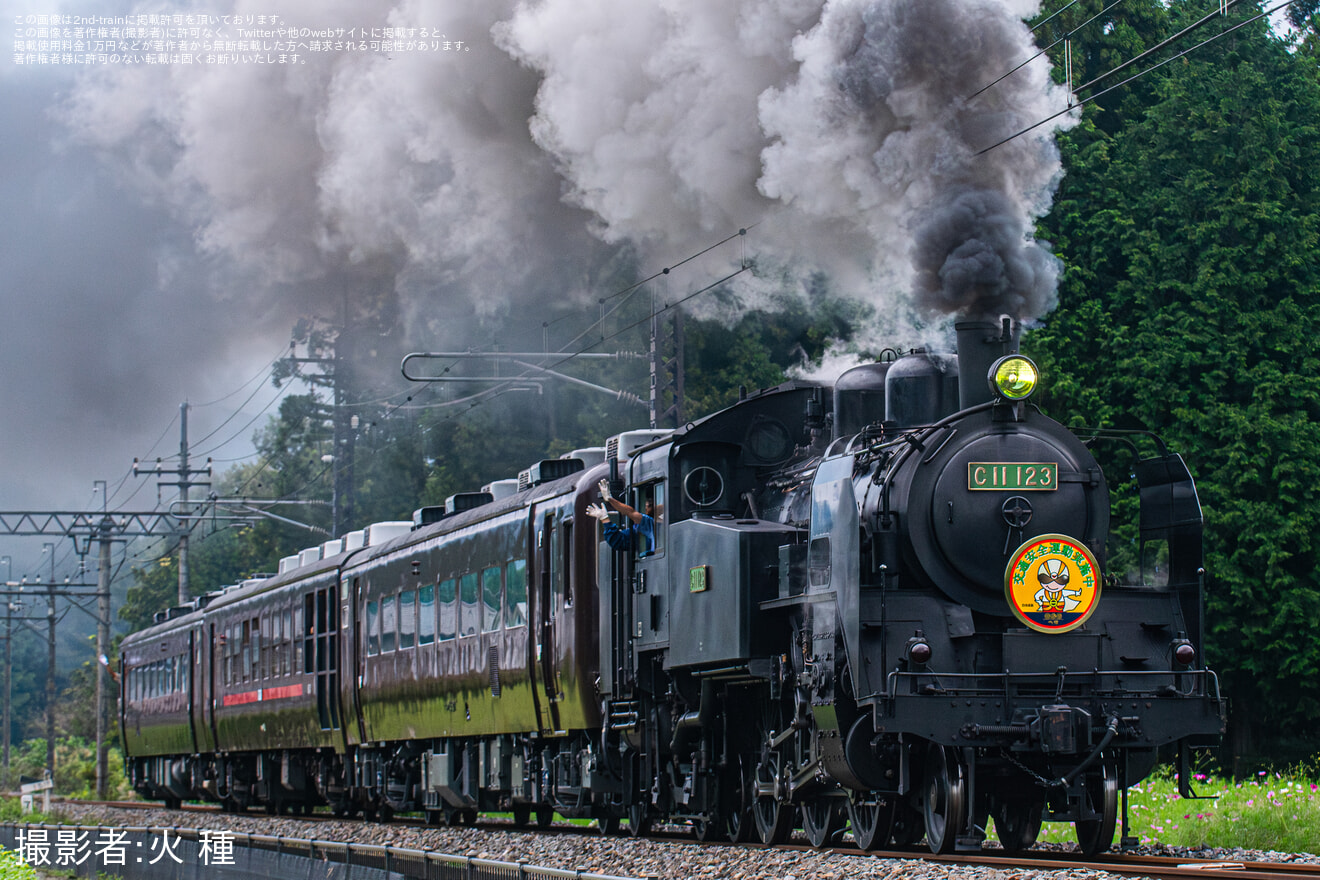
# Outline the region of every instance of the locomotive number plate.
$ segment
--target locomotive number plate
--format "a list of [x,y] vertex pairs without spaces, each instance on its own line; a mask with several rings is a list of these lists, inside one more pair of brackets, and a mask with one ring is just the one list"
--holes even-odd
[[968,489],[974,490],[1054,491],[1057,487],[1058,464],[1051,462],[1028,463],[1024,462],[968,462]]

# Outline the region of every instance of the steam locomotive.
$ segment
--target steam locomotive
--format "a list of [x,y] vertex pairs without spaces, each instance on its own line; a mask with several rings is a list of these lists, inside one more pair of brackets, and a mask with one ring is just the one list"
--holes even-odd
[[[991,822],[1004,849],[1031,847],[1045,821],[1071,822],[1087,854],[1112,846],[1120,812],[1127,844],[1126,790],[1166,758],[1178,760],[1187,797],[1191,749],[1213,744],[1224,730],[1224,701],[1202,657],[1202,518],[1192,478],[1180,456],[1096,431],[1082,440],[1029,403],[1040,381],[1033,363],[1017,353],[1017,327],[1007,320],[959,323],[957,357],[918,352],[848,371],[830,388],[798,381],[746,395],[730,408],[673,431],[624,432],[600,448],[538,463],[518,476],[417,512],[412,523],[381,523],[281,561],[280,570],[171,609],[121,645],[121,734],[135,790],[169,805],[200,798],[232,810],[331,811],[379,819],[419,811],[431,822],[472,823],[481,812],[511,812],[515,824],[548,823],[555,812],[642,836],[656,823],[688,823],[700,839],[782,841],[797,827],[818,847],[850,831],[862,849],[925,843],[936,853],[980,848]],[[1131,448],[1139,509],[1137,572],[1109,572],[1110,495],[1092,447],[1112,439]],[[653,510],[655,539],[615,550],[586,508],[601,499],[600,481],[638,510]]]

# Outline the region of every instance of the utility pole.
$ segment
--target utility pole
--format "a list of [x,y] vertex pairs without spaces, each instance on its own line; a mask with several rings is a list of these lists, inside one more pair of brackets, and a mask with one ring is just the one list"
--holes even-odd
[[[188,546],[191,529],[189,495],[191,487],[210,487],[209,479],[205,481],[194,481],[191,477],[198,476],[212,477],[212,470],[209,459],[205,468],[191,468],[189,462],[188,427],[188,416],[189,404],[185,402],[180,405],[181,434],[180,447],[180,466],[175,469],[163,469],[161,458],[157,459],[154,471],[158,476],[175,475],[179,478],[177,482],[158,481],[158,493],[161,486],[177,486],[180,493],[180,528],[177,534],[179,563],[178,568],[178,605],[186,605],[191,599],[188,562]],[[135,476],[151,470],[141,468],[139,460],[134,459],[133,471]],[[103,486],[105,481],[96,481]]]
[[49,554],[51,575],[48,584],[48,606],[47,611],[48,631],[48,663],[46,683],[46,766],[52,780],[55,772],[55,717],[56,665],[56,608],[55,604],[54,543],[44,543],[42,551]]
[[353,343],[346,316],[344,325],[336,338],[332,366],[333,389],[332,436],[332,534],[338,536],[346,533],[353,518],[355,473],[355,443],[356,435],[347,406],[347,389],[352,386]]
[[[107,795],[108,768],[107,727],[107,701],[110,693],[106,681],[110,673],[108,655],[110,639],[111,595],[110,591],[112,542],[111,535],[113,523],[108,514],[108,501],[105,481],[96,481],[103,500],[103,516],[97,530],[99,543],[97,597],[96,673],[96,737],[97,749],[96,772],[96,791],[98,799],[104,800]],[[185,521],[182,525],[183,538],[186,542],[189,524]],[[187,585],[180,583],[180,596],[184,594]],[[187,469],[186,453],[181,468]],[[185,421],[185,447],[186,451],[186,425]],[[186,403],[184,413],[186,419]]]
[[[6,595],[6,624],[4,665],[5,669],[5,690],[3,710],[3,784],[8,791],[10,766],[12,683],[12,627],[14,604],[11,596]],[[7,555],[0,557],[0,563],[6,564],[7,572],[5,584],[7,589],[17,586],[12,579],[12,558]]]
[[[354,348],[348,317],[345,312],[342,324],[337,328],[319,319],[295,327],[294,350],[300,339],[307,344],[307,357],[290,356],[282,359],[283,374],[277,374],[276,385],[295,374],[299,364],[316,365],[321,371],[319,375],[299,376],[307,384],[331,388],[331,408],[327,416],[330,420],[332,441],[329,462],[331,473],[332,503],[332,535],[342,535],[350,529],[354,514],[356,417],[349,414],[348,407],[354,386],[353,372]],[[332,339],[313,329],[315,323],[325,323],[334,330]]]
[[[650,351],[650,427],[655,429],[672,418],[674,428],[684,424],[683,407],[684,381],[684,333],[683,314],[681,309],[673,309],[673,327],[666,328],[662,323],[662,314],[667,308],[658,313],[653,310],[651,326]],[[665,406],[665,392],[670,394],[670,404]]]

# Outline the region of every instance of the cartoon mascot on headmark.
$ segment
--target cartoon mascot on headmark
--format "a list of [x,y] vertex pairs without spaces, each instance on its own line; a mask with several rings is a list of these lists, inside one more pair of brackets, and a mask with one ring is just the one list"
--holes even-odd
[[1043,632],[1067,632],[1081,625],[1096,608],[1100,591],[1097,562],[1083,542],[1061,535],[1044,535],[1025,543],[1014,553],[1006,570],[1005,583],[1006,597],[1015,616],[1031,628]]

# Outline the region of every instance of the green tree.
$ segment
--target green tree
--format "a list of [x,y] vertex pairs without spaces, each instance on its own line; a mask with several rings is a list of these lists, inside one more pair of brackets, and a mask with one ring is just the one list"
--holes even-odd
[[[1308,65],[1255,24],[1149,76],[1145,101],[1122,104],[1120,125],[1083,124],[1061,139],[1067,173],[1041,235],[1055,243],[1067,266],[1058,309],[1025,343],[1052,379],[1049,409],[1076,424],[1151,428],[1186,456],[1198,480],[1207,527],[1209,657],[1230,693],[1236,750],[1250,749],[1251,734],[1301,732],[1320,720],[1320,647],[1296,639],[1320,613],[1317,547],[1310,524],[1319,520],[1320,374],[1316,371],[1320,284],[1316,257],[1320,207],[1314,172],[1320,157],[1320,90]],[[1174,18],[1190,14],[1190,4],[1172,4]]]

